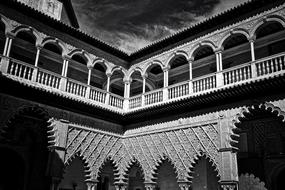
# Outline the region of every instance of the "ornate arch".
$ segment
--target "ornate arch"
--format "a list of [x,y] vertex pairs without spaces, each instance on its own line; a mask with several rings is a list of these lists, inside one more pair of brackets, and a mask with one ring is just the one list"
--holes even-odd
[[231,130],[229,138],[230,144],[234,149],[238,149],[236,145],[237,145],[239,141],[239,137],[238,130],[239,132],[239,127],[238,125],[250,115],[254,110],[258,109],[263,110],[272,114],[281,119],[282,122],[285,123],[285,112],[271,103],[267,102],[264,103],[256,104],[255,104],[251,106],[241,108],[240,112],[237,114],[235,116],[232,120],[231,125]]
[[150,62],[145,65],[143,69],[142,75],[145,75],[149,67],[153,65],[159,65],[163,71],[164,66],[165,67],[161,61],[159,60],[154,60]]
[[143,76],[143,72],[141,68],[140,67],[136,67],[135,68],[131,68],[129,71],[128,69],[128,73],[126,77],[128,79],[130,79],[132,74],[137,71],[138,72],[142,75],[140,76]]
[[250,36],[250,38],[254,37],[256,34],[256,32],[259,28],[261,26],[265,23],[267,22],[274,21],[280,23],[283,27],[284,29],[285,27],[285,22],[284,18],[281,17],[277,15],[272,15],[265,17],[258,20],[249,32]]
[[118,66],[116,66],[111,69],[111,73],[110,73],[112,76],[115,71],[121,71],[123,73],[124,77],[123,77],[124,79],[127,75],[127,73],[126,69],[122,68],[124,67]]
[[194,179],[193,172],[195,167],[199,162],[202,158],[205,158],[211,165],[214,170],[214,172],[218,173],[217,174],[217,177],[220,178],[221,178],[221,173],[217,164],[211,157],[207,152],[200,152],[200,153],[195,155],[191,169],[190,173],[189,171],[189,175],[190,177],[189,178],[192,183],[193,177]]
[[129,173],[129,172],[132,167],[133,166],[137,165],[140,169],[141,170],[143,175],[143,179],[145,180],[146,173],[141,164],[134,156],[128,163],[127,167],[126,165],[125,177],[127,180]]
[[245,29],[241,28],[236,28],[226,33],[222,38],[218,45],[218,49],[223,48],[223,45],[225,41],[233,35],[236,34],[240,34],[244,36],[248,39],[250,38],[249,32]]
[[47,44],[50,43],[54,44],[60,48],[61,48],[62,55],[67,51],[65,43],[61,40],[53,37],[48,37],[44,38],[41,44],[42,47]]
[[[164,154],[164,155],[157,160],[156,159],[155,165],[153,171],[153,176],[152,180],[153,182],[158,174],[159,167],[165,162],[165,161],[170,163],[172,166],[175,172],[177,181],[182,181],[186,179],[179,179],[179,176],[183,176],[186,174],[181,174],[180,170],[177,167],[174,161],[168,156]],[[188,173],[190,170],[188,171],[184,171]],[[188,174],[187,175],[188,177]]]
[[0,132],[0,136],[2,137],[7,133],[9,128],[13,127],[13,123],[15,122],[18,117],[24,114],[31,114],[35,115],[36,118],[39,118],[46,122],[47,126],[47,138],[48,140],[47,145],[48,147],[56,145],[56,127],[53,122],[53,120],[50,116],[48,112],[43,108],[37,105],[27,105],[20,107],[16,112],[16,113],[11,116],[10,117],[5,124],[5,125],[1,131]]
[[98,58],[98,57],[94,59],[90,65],[88,65],[89,67],[94,68],[95,65],[101,63],[102,63],[105,69],[105,71],[107,71],[109,66],[103,58]]
[[188,53],[182,50],[178,50],[174,52],[168,57],[168,58],[166,62],[166,67],[170,67],[170,62],[178,56],[182,56],[185,57],[186,60],[190,59],[189,58],[188,54],[186,54]]
[[19,25],[21,26],[17,26],[13,31],[12,29],[12,34],[13,32],[16,36],[19,32],[28,32],[32,34],[36,39],[36,44],[34,45],[39,44],[41,44],[42,38],[40,32],[37,31],[37,30],[30,26],[24,25]]
[[84,172],[86,180],[92,179],[91,178],[91,174],[90,176],[91,170],[91,169],[88,163],[88,162],[81,153],[79,150],[78,152],[74,154],[69,158],[67,158],[69,159],[65,161],[64,166],[64,170],[62,171],[66,171],[67,167],[69,167],[74,159],[77,158],[78,158],[83,162],[84,168]]
[[200,42],[195,44],[191,49],[189,54],[189,58],[194,58],[194,56],[193,56],[196,51],[201,47],[203,46],[207,46],[211,47],[214,52],[217,48],[215,44],[211,41],[207,40]]
[[90,64],[91,63],[92,63],[89,53],[84,50],[77,48],[68,53],[68,56],[73,57],[71,56],[78,55],[79,55],[83,57],[83,59],[87,60],[86,61],[86,66]]
[[94,169],[96,170],[92,170],[91,174],[91,178],[94,179],[98,180],[99,175],[102,171],[103,167],[107,164],[106,163],[110,162],[111,163],[113,168],[114,176],[119,176],[119,170],[118,166],[119,166],[114,159],[111,158],[111,156],[109,156],[105,158],[101,165],[97,168]]

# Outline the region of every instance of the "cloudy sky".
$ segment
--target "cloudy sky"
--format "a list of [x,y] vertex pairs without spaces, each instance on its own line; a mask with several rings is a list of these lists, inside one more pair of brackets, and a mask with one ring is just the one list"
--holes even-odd
[[133,52],[148,45],[153,42],[172,34],[203,20],[233,7],[248,1],[249,0],[72,0],[73,5],[82,30],[128,53]]

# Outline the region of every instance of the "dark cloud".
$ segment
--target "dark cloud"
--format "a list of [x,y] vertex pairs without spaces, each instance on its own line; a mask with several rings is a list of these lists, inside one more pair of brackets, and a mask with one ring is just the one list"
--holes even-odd
[[149,44],[166,36],[174,33],[182,29],[200,21],[214,14],[222,9],[231,7],[247,0],[162,0],[80,0],[72,0],[73,5],[75,10],[82,30],[104,41],[129,53],[133,52]]

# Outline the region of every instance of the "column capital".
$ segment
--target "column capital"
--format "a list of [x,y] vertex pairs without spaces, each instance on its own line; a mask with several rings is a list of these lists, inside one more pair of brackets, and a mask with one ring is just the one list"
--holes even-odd
[[37,51],[38,50],[40,50],[44,47],[40,44],[36,44]]
[[215,54],[222,53],[224,51],[224,47],[219,47],[221,48],[218,48],[214,50]]
[[238,190],[238,182],[236,181],[221,181],[219,182],[221,186],[221,190]]
[[162,68],[163,72],[169,71],[170,70],[170,66],[169,65],[167,66]]
[[192,182],[186,181],[178,181],[178,184],[181,190],[189,190],[191,183]]
[[248,41],[251,42],[255,42],[256,40],[256,36],[255,35],[253,36],[248,37]]
[[187,62],[188,60],[188,63],[193,63],[194,61],[194,57],[189,57],[191,58],[188,58]]
[[63,59],[68,61],[72,59],[71,58],[69,55],[62,55]]
[[128,183],[127,185],[127,183],[120,180],[119,182],[115,182],[114,185],[115,183],[115,189],[118,190],[126,190],[127,188]]
[[144,79],[148,78],[148,74],[146,73],[145,72],[142,76],[143,80]]
[[144,182],[146,190],[155,190],[156,184],[155,182]]
[[6,37],[7,37],[11,39],[14,39],[16,36],[16,34],[11,32],[7,32],[5,33]]
[[127,79],[128,78],[123,78],[123,82],[126,84],[130,84],[132,81],[132,79],[131,78]]
[[105,73],[108,78],[109,78],[113,75],[112,74],[111,72],[107,72]]

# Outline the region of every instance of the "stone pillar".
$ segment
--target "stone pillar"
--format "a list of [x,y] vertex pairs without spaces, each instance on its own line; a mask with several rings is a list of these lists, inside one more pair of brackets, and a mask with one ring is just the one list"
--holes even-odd
[[69,122],[64,120],[54,120],[49,127],[51,129],[48,131],[49,137],[48,135],[49,142],[54,142],[49,147],[49,159],[47,169],[47,174],[51,179],[52,183],[51,184],[51,190],[57,190],[59,184],[61,179],[62,179],[64,170],[64,166],[66,147],[67,136],[68,132],[68,128]]
[[85,98],[89,99],[90,91],[91,87],[90,86],[91,77],[92,73],[92,67],[88,67],[88,75],[87,86],[88,84],[86,91]]
[[221,164],[220,162],[221,168],[221,178],[220,182],[222,189],[223,190],[237,190],[238,186],[238,173],[237,160],[237,156],[236,149],[233,148],[230,143],[231,141],[230,137],[231,131],[231,126],[230,128],[231,122],[231,116],[226,114],[228,113],[226,112],[220,114],[219,121],[220,128],[221,148],[219,149],[219,153],[221,156]]
[[148,190],[155,190],[156,186],[156,183],[154,182],[147,182],[143,183],[145,184],[145,189]]
[[98,181],[96,180],[87,180],[85,181],[87,186],[87,190],[97,190],[97,185]]
[[219,49],[215,51],[216,57],[216,65],[217,69],[216,76],[216,81],[217,87],[219,87],[223,86],[223,81],[222,66],[223,68],[222,63],[222,49]]
[[168,85],[169,80],[168,82],[169,77],[168,79],[169,75],[168,77],[169,67],[165,67],[164,69],[163,67],[164,78],[163,93],[163,101],[167,100],[168,98],[168,87],[167,89]]
[[34,66],[35,66],[35,67],[33,71],[32,77],[32,81],[36,82],[37,78],[38,70],[38,62],[39,60],[40,50],[43,48],[39,45],[36,46],[37,50]]
[[189,94],[192,94],[193,92],[193,79],[192,81],[193,77],[193,66],[194,58],[190,58],[188,61],[189,65]]
[[190,190],[190,185],[191,183],[187,181],[180,181],[182,182],[178,182],[178,184],[180,188],[180,190]]
[[109,105],[107,104],[109,104],[110,92],[110,85],[111,73],[106,73],[107,76],[107,80],[106,93],[107,91],[106,95],[105,104]]
[[145,104],[145,98],[146,84],[146,80],[148,76],[146,73],[142,76],[143,80],[143,84],[142,97],[142,106],[146,105]]
[[128,80],[126,79],[123,80],[124,84],[124,102],[123,109],[126,110],[128,109],[129,105],[130,89],[130,87],[131,79]]
[[60,82],[60,90],[65,91],[66,91],[67,80],[66,76],[67,78],[67,72],[69,60],[69,57],[68,56],[65,56],[64,55],[63,60],[62,74],[61,74],[62,76]]

